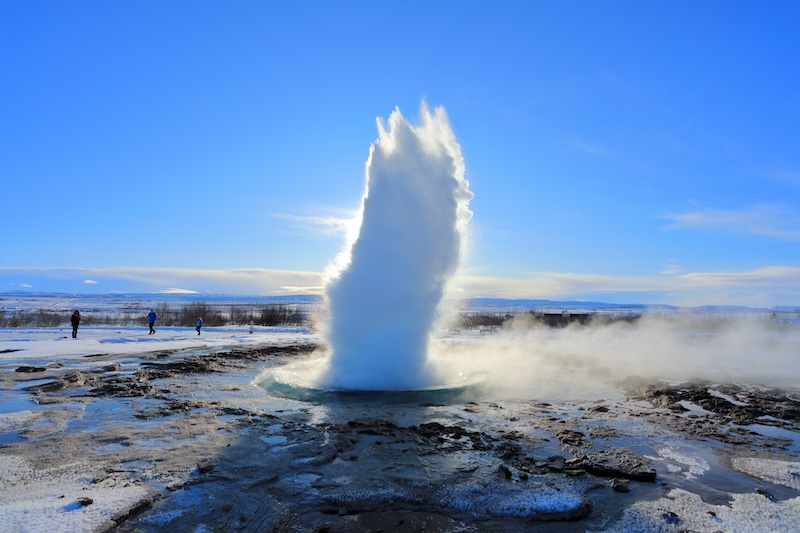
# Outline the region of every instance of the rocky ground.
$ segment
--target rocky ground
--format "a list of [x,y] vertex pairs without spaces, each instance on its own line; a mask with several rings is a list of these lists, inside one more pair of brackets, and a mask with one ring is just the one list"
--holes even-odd
[[[0,455],[6,459],[2,492],[9,517],[22,506],[27,514],[37,509],[12,502],[26,491],[43,501],[59,501],[64,513],[104,505],[114,509],[109,518],[91,528],[102,531],[540,531],[746,531],[746,511],[736,512],[745,500],[785,517],[800,512],[800,466],[797,462],[800,430],[800,392],[708,382],[669,383],[630,378],[615,385],[622,393],[611,399],[553,404],[490,396],[475,388],[459,397],[329,397],[323,402],[304,402],[286,398],[251,384],[258,371],[308,355],[314,344],[207,351],[160,351],[133,357],[87,355],[85,365],[21,365],[0,374],[3,387],[24,391],[38,406],[4,418]],[[782,532],[785,522],[778,520],[770,530]]]

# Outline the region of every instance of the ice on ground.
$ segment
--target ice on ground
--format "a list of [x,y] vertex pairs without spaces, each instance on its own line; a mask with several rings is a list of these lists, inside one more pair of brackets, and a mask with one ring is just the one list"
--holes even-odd
[[768,482],[781,485],[795,489],[800,490],[800,462],[795,462],[769,459],[745,457],[734,458],[733,463],[734,468],[740,471]]
[[603,531],[607,533],[675,533],[687,531],[723,531],[727,533],[784,533],[797,530],[797,524],[800,524],[800,497],[776,503],[763,494],[734,494],[730,505],[712,505],[704,502],[699,495],[680,489],[673,489],[663,498],[653,501],[641,501],[634,504],[624,512],[623,518],[613,527]]
[[492,483],[487,485],[466,485],[442,488],[439,493],[443,503],[448,507],[463,512],[468,512],[478,517],[498,517],[546,518],[553,515],[566,516],[578,511],[587,504],[582,495],[563,485],[556,487],[543,484],[518,486],[514,485]]
[[703,475],[710,470],[710,465],[706,460],[701,458],[692,456],[670,447],[657,450],[658,455],[663,458],[667,459],[681,466],[673,466],[672,470],[678,472],[686,470],[686,477],[690,479]]
[[92,481],[94,473],[90,465],[83,463],[63,465],[54,469],[38,470],[28,461],[20,457],[0,455],[0,531],[19,531],[23,524],[26,531],[92,531],[107,525],[112,518],[136,505],[147,496],[147,490],[125,478],[107,477],[96,482]]
[[309,333],[306,328],[292,327],[257,327],[252,334],[247,326],[228,326],[215,328],[204,328],[201,336],[197,334],[194,328],[174,327],[157,328],[156,335],[148,335],[148,328],[92,327],[80,328],[78,338],[72,339],[70,328],[0,328],[0,364],[5,360],[60,361],[79,359],[94,355],[138,355],[150,350],[210,349],[237,346],[252,346],[267,343],[278,345],[296,343],[301,337],[305,343],[309,341]]
[[747,406],[748,404],[744,402],[739,401],[728,395],[714,389],[708,389],[708,393],[713,396],[723,399],[734,405],[739,406]]
[[22,427],[28,424],[39,416],[36,412],[28,410],[14,413],[8,413],[0,414],[0,432],[12,431],[16,428]]
[[753,432],[764,436],[793,442],[800,445],[800,434],[797,432],[778,427],[759,424],[750,424],[743,427]]

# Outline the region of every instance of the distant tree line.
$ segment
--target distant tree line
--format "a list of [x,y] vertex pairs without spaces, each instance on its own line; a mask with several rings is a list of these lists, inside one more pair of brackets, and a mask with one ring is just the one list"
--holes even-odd
[[[302,326],[309,325],[309,314],[297,306],[278,304],[267,304],[263,305],[243,304],[213,305],[202,301],[173,307],[163,303],[153,308],[158,315],[157,324],[161,326],[193,327],[197,318],[202,317],[205,326],[246,325],[270,326],[289,325]],[[50,309],[36,310],[0,310],[0,327],[13,328],[59,327],[68,325],[73,309],[54,310]],[[82,315],[81,326],[146,326],[149,309],[126,309],[118,311],[92,309],[80,310]]]
[[589,325],[605,325],[617,322],[633,322],[639,319],[641,315],[615,315],[593,312],[585,312],[579,313],[533,310],[510,313],[487,313],[483,312],[459,314],[451,326],[457,329],[492,329],[508,327],[513,320],[515,328],[544,326],[555,328],[565,327],[570,324]]

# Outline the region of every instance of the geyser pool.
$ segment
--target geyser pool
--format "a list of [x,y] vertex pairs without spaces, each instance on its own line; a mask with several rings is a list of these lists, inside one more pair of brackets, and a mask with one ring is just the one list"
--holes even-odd
[[439,106],[431,113],[423,101],[420,110],[420,125],[410,125],[397,108],[389,115],[388,126],[378,117],[378,138],[371,146],[366,166],[366,181],[359,216],[360,228],[330,268],[325,291],[328,319],[323,329],[328,349],[313,372],[314,389],[378,391],[419,390],[439,387],[442,379],[435,365],[428,357],[429,345],[447,283],[458,268],[464,247],[466,227],[471,215],[468,205],[473,195],[465,178],[464,160],[444,109]]

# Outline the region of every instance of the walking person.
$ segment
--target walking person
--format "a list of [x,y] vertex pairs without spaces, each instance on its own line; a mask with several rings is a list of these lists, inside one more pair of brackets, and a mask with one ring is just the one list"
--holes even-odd
[[80,323],[81,317],[79,310],[75,310],[70,319],[72,327],[72,338],[77,338],[78,327]]
[[201,330],[203,323],[203,321],[201,317],[198,317],[195,324],[196,326],[197,334],[200,335]]
[[147,316],[147,318],[149,326],[149,335],[155,333],[154,326],[155,321],[156,323],[157,316],[154,310],[152,308]]

